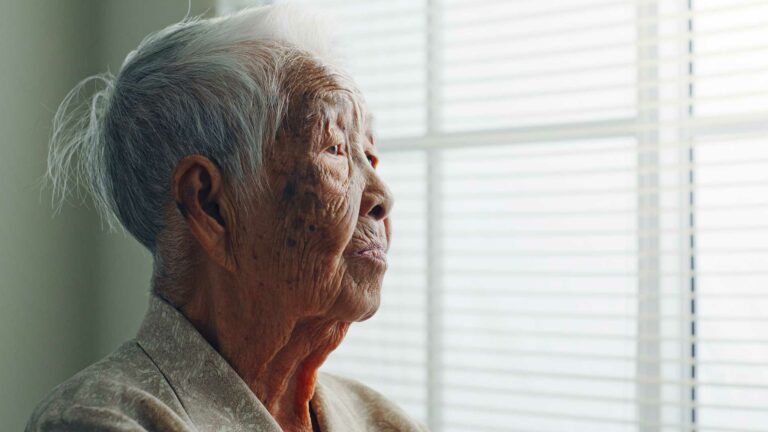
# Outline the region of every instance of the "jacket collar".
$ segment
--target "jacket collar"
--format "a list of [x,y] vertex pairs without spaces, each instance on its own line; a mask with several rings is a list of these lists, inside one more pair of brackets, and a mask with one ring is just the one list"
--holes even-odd
[[240,431],[281,432],[281,428],[268,411],[234,370],[208,343],[185,317],[174,307],[156,295],[152,293],[148,310],[135,340],[153,361],[173,389],[191,420],[200,431]]

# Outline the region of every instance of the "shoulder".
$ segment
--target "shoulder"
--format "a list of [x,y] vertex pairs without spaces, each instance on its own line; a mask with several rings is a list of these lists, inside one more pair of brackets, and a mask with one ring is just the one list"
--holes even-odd
[[170,423],[184,424],[181,418],[183,412],[171,388],[149,358],[135,342],[131,341],[124,344],[114,352],[83,370],[54,388],[38,405],[32,414],[26,428],[26,432],[91,430],[98,431],[143,431]]
[[[366,430],[416,432],[428,431],[425,425],[411,418],[401,407],[377,391],[356,380],[321,371],[318,375],[318,382],[322,386],[323,396],[327,403],[332,403],[336,405],[341,405],[360,420],[364,421],[366,425]],[[362,415],[362,419],[358,417]]]

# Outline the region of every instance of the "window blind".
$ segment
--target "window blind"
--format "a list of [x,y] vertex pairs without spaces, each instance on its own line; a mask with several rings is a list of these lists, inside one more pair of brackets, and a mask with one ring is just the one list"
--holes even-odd
[[[393,243],[379,314],[354,326],[323,368],[364,381],[437,431],[760,431],[768,426],[768,0],[364,0],[307,0],[302,3],[336,17],[340,47],[377,120],[382,175],[395,192]],[[220,0],[221,13],[259,2]]]

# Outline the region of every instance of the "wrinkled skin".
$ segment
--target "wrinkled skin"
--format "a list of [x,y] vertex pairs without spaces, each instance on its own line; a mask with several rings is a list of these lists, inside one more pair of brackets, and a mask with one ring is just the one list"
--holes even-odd
[[371,160],[376,162],[375,149],[369,136],[358,131],[352,117],[354,108],[346,97],[336,97],[325,107],[326,119],[302,134],[282,133],[265,159],[270,161],[265,170],[270,180],[270,189],[280,192],[272,198],[271,206],[277,210],[271,226],[280,228],[268,230],[269,237],[255,243],[251,255],[258,264],[267,266],[257,274],[266,274],[270,270],[285,277],[284,284],[289,291],[304,287],[301,308],[308,313],[329,314],[340,320],[353,321],[369,318],[378,308],[383,269],[364,259],[355,258],[354,252],[373,241],[386,250],[389,243],[389,220],[384,217],[391,206],[391,194],[375,173]]
[[376,152],[361,96],[347,80],[309,62],[300,69],[302,79],[293,87],[288,116],[274,143],[265,149],[262,173],[266,187],[255,199],[248,218],[237,208],[216,166],[202,156],[189,156],[180,162],[173,175],[173,192],[180,210],[177,223],[187,224],[197,264],[189,280],[194,284],[193,295],[180,309],[238,373],[286,431],[313,431],[309,402],[313,394],[317,369],[343,338],[352,322],[367,319],[377,311],[386,262],[359,251],[371,243],[379,245],[379,258],[389,248],[390,232],[388,215],[393,203],[391,193],[375,172]]

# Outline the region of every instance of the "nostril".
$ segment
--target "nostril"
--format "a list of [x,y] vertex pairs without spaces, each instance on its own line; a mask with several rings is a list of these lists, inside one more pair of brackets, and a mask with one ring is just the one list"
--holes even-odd
[[373,207],[369,213],[369,215],[373,216],[376,220],[379,220],[383,218],[384,214],[384,208],[380,205],[375,205],[377,206]]

